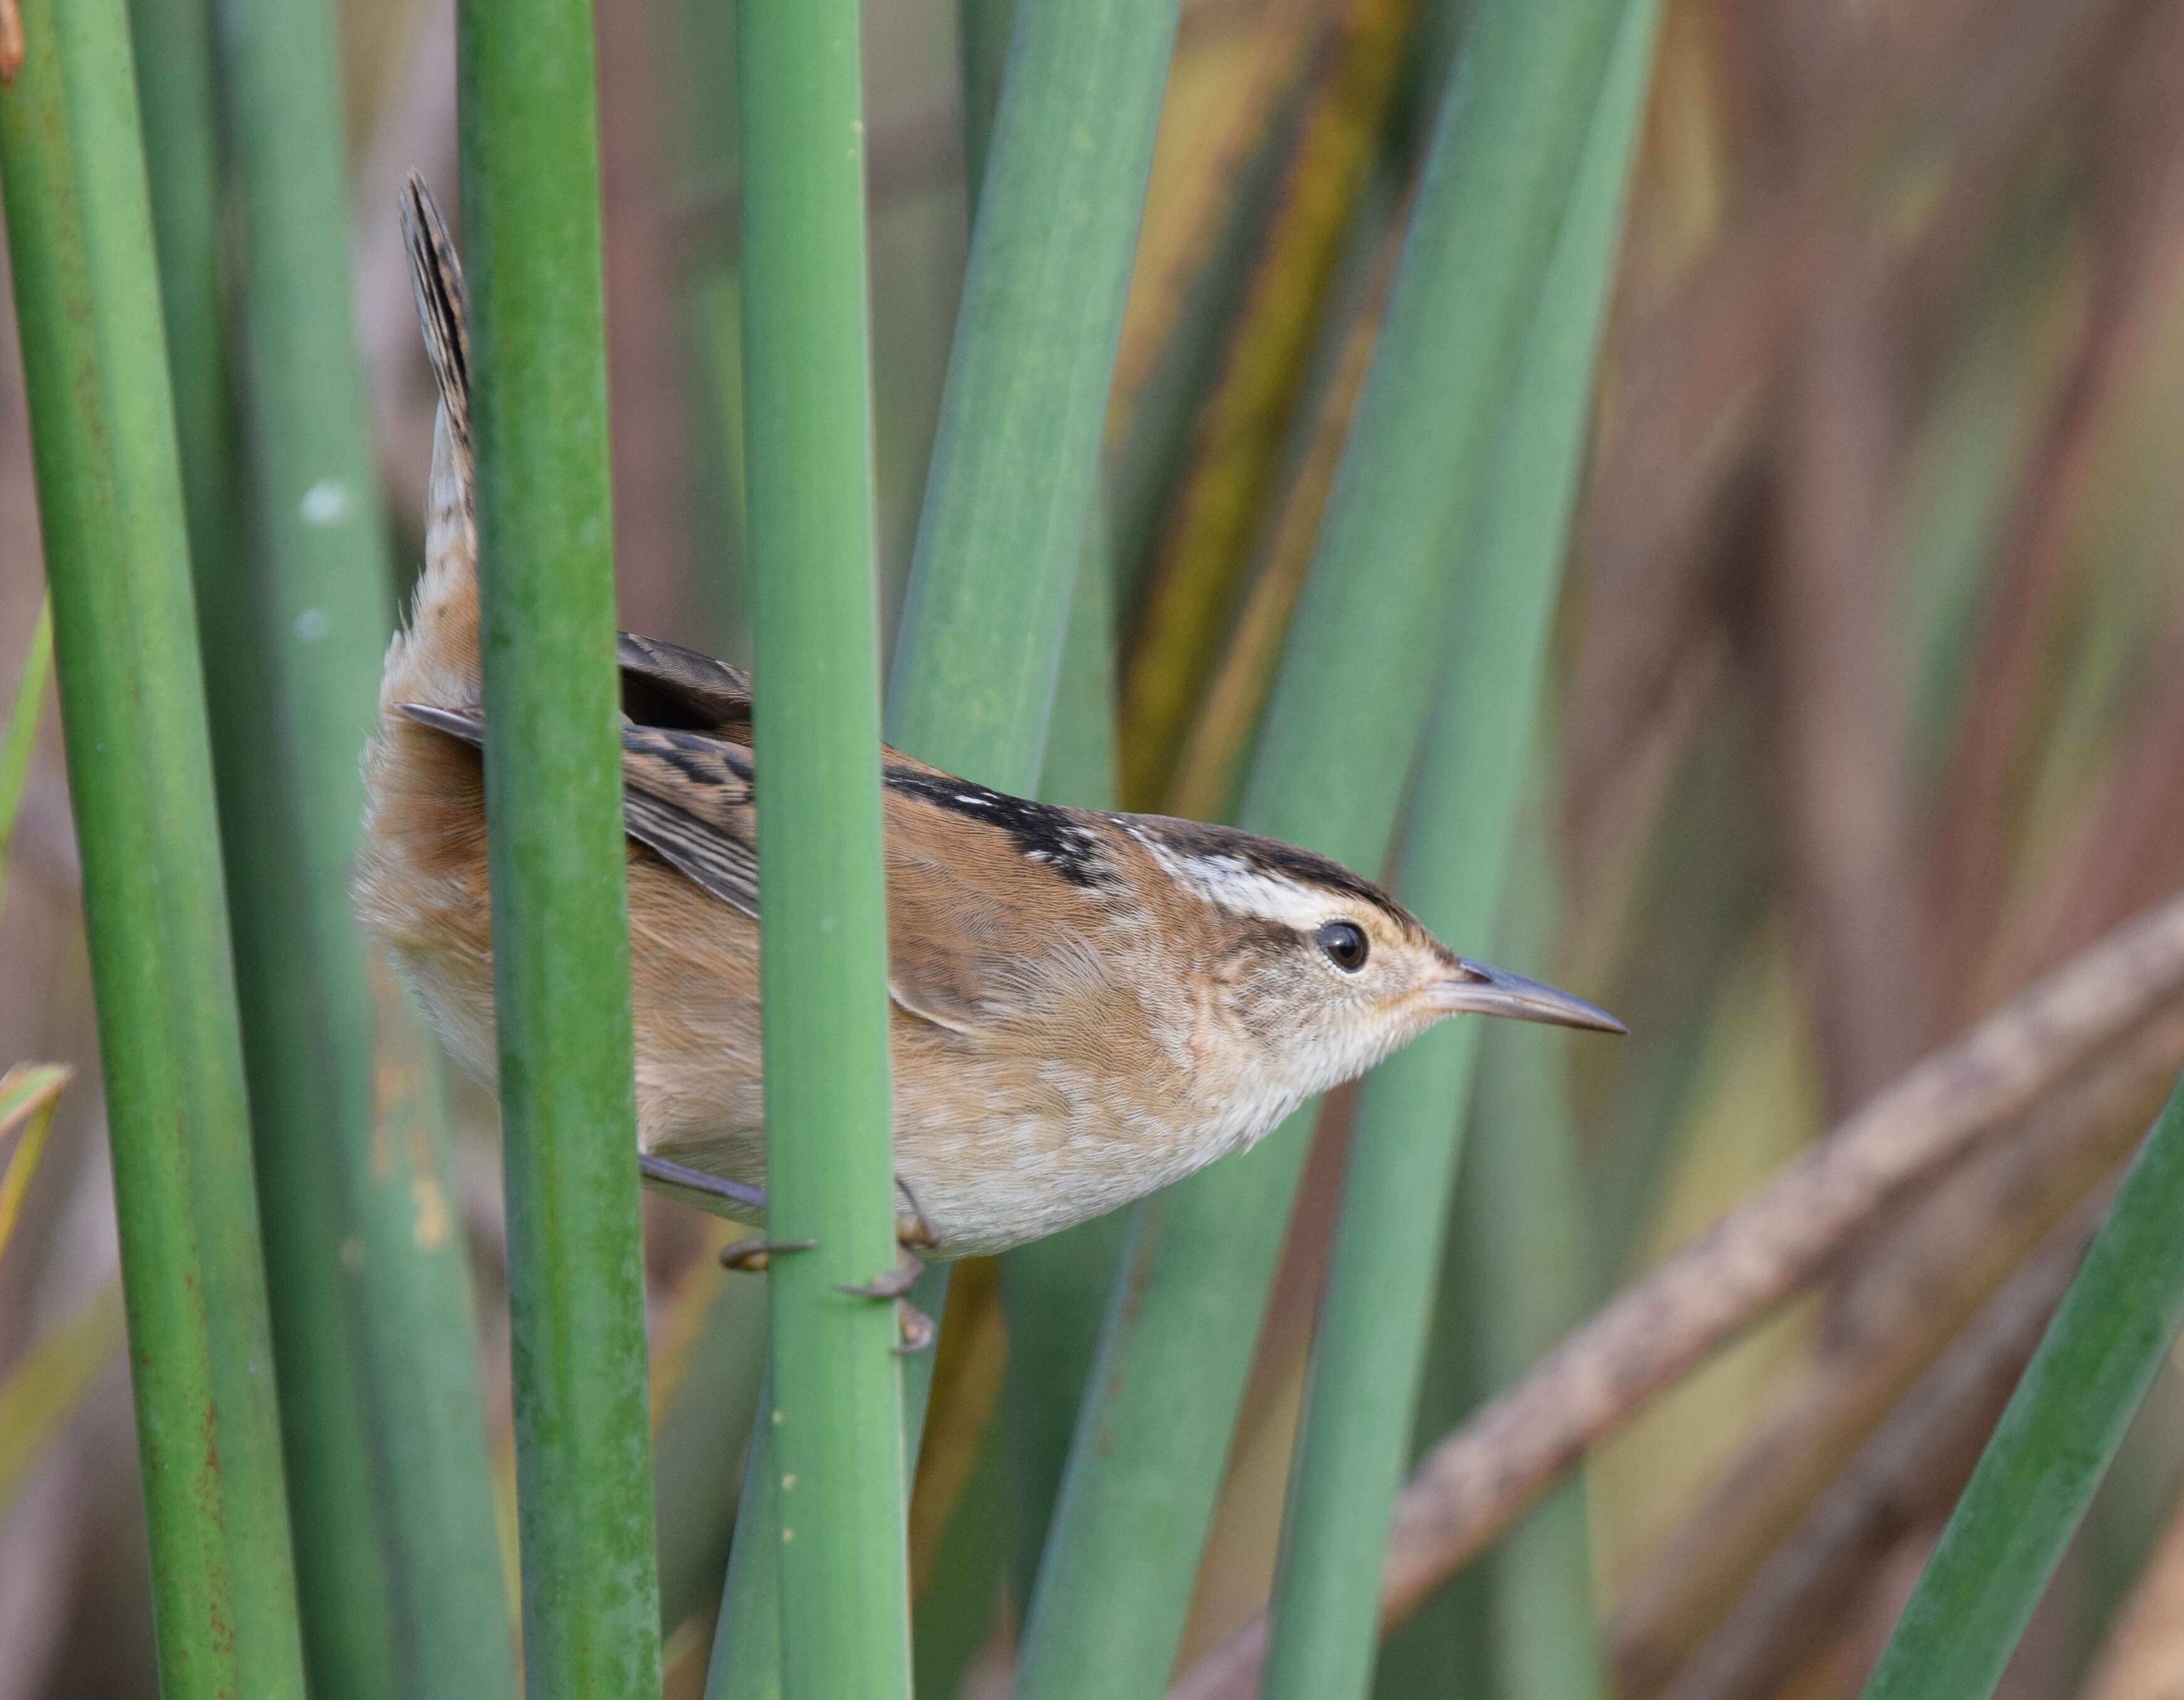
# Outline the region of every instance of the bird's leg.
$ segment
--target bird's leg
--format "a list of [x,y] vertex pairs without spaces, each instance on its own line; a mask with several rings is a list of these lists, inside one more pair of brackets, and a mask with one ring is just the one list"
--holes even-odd
[[916,1253],[939,1249],[939,1239],[908,1184],[898,1175],[894,1182],[907,1207],[896,1217],[897,1265],[866,1284],[838,1284],[838,1290],[858,1297],[891,1298],[895,1302],[901,1337],[894,1350],[905,1355],[929,1348],[937,1335],[937,1324],[910,1302],[907,1296],[926,1269],[926,1263]]
[[[900,1256],[896,1267],[866,1284],[839,1286],[839,1290],[859,1297],[892,1299],[897,1306],[903,1337],[895,1350],[912,1353],[929,1347],[938,1330],[933,1321],[909,1303],[906,1297],[926,1266],[916,1253],[939,1249],[940,1240],[910,1187],[899,1175],[894,1183],[907,1208],[897,1213],[895,1228]],[[644,1178],[666,1186],[718,1198],[750,1214],[764,1214],[766,1203],[766,1188],[724,1178],[651,1153],[640,1153],[640,1169]],[[816,1240],[774,1241],[758,1238],[732,1243],[720,1253],[723,1267],[743,1272],[764,1272],[775,1255],[816,1248]]]
[[900,1354],[911,1354],[930,1347],[937,1334],[937,1326],[932,1319],[911,1303],[908,1297],[927,1267],[905,1238],[898,1237],[898,1260],[894,1268],[865,1284],[837,1283],[837,1290],[856,1297],[894,1300],[900,1336],[894,1349]]
[[[750,1214],[764,1214],[766,1205],[764,1187],[740,1182],[648,1153],[639,1153],[640,1174],[648,1181],[721,1200]],[[775,1254],[816,1248],[816,1241],[776,1242],[755,1238],[736,1242],[724,1248],[720,1256],[723,1267],[744,1272],[763,1272]]]

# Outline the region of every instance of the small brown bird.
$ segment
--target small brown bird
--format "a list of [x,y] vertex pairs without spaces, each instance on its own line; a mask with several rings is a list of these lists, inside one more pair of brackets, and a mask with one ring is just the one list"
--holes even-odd
[[[911,1214],[945,1256],[995,1253],[1111,1210],[1256,1142],[1306,1098],[1350,1080],[1435,1023],[1465,1011],[1621,1032],[1613,1017],[1564,992],[1458,957],[1380,890],[1324,857],[1245,832],[1176,819],[1062,808],[1003,795],[883,748],[894,1152]],[[722,1214],[762,1221],[764,1164],[750,684],[737,669],[676,647],[625,634],[619,652],[639,1147],[647,1181]],[[354,897],[455,1057],[483,1082],[495,1076],[468,342],[460,266],[429,196],[414,179],[403,210],[420,309],[439,390],[424,569],[405,628],[390,644],[365,769],[369,807]]]

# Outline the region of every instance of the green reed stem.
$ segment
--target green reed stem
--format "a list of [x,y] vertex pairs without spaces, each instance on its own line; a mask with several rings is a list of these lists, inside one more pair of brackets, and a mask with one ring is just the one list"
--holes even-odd
[[25,650],[13,703],[5,722],[0,722],[0,898],[4,898],[7,854],[31,764],[52,664],[52,614],[50,596],[42,599],[29,645]]
[[172,1700],[238,1694],[301,1700],[304,1682],[239,1034],[167,364],[127,23],[121,0],[26,0],[20,8],[27,59],[0,96],[0,169],[23,358],[98,1018],[149,1536],[162,1690]]
[[536,1697],[656,1694],[660,1648],[638,1213],[625,853],[621,820],[593,16],[588,0],[463,0],[459,10],[464,209],[474,294],[488,800],[507,1215],[527,1692]]
[[[1474,529],[1495,465],[1491,452],[1592,119],[1617,10],[1603,0],[1552,11],[1504,0],[1471,11],[1468,40],[1453,67],[1373,365],[1245,792],[1242,824],[1369,869],[1381,862],[1438,672],[1457,587],[1447,565]],[[1156,1692],[1172,1666],[1312,1123],[1307,1109],[1255,1150],[1179,1184],[1139,1209],[1124,1271],[1129,1303],[1114,1304],[1029,1614],[1018,1681],[1021,1700],[1083,1700]],[[1519,752],[1531,703],[1509,705]],[[1384,1386],[1374,1391],[1406,1419],[1409,1402]],[[1479,823],[1483,839],[1507,831],[1507,818]]]
[[[1492,514],[1466,571],[1464,608],[1402,851],[1401,888],[1411,908],[1445,941],[1493,940],[1502,934],[1504,881],[1584,450],[1628,179],[1652,59],[1658,0],[1633,0],[1623,15],[1559,238],[1540,292],[1529,354],[1510,406],[1504,457]],[[1479,1027],[1461,1020],[1438,1027],[1375,1071],[1361,1095],[1273,1608],[1267,1693],[1270,1700],[1332,1700],[1367,1692],[1378,1633],[1379,1564],[1405,1464]]]
[[[1479,1080],[1454,1219],[1471,1302],[1462,1314],[1485,1394],[1508,1386],[1586,1314],[1591,1273],[1580,1151],[1568,1089],[1571,1047],[1584,1041],[1560,1031],[1495,1022],[1482,1035]],[[1513,1529],[1491,1561],[1490,1640],[1501,1700],[1604,1700],[1608,1692],[1591,1583],[1590,1534],[1584,1481],[1569,1480]],[[1535,785],[1524,853],[1512,867],[1501,940],[1505,960],[1546,962],[1557,932],[1551,787]]]
[[[251,725],[220,724],[220,741],[246,740],[249,761],[277,768],[276,819],[258,822],[257,876],[286,885],[295,928],[250,938],[238,964],[259,1003],[294,997],[287,1036],[299,1042],[262,1059],[260,1035],[250,1033],[254,1066],[286,1076],[278,1097],[299,1119],[262,1128],[261,1147],[316,1148],[332,1168],[343,1227],[340,1241],[269,1236],[278,1286],[332,1282],[354,1314],[358,1386],[368,1424],[370,1482],[393,1603],[398,1694],[465,1700],[515,1694],[517,1686],[493,1506],[465,1240],[443,1169],[439,1083],[432,1046],[352,919],[346,886],[364,805],[359,760],[376,711],[379,669],[393,616],[383,510],[353,326],[339,68],[332,14],[324,0],[225,0],[223,102],[243,202],[247,431],[254,552],[254,651],[232,651],[211,666],[256,671],[264,686]],[[298,1547],[361,1547],[353,1522],[313,1529],[298,1492]],[[231,561],[203,565],[200,576],[237,570]],[[263,725],[269,699],[276,719],[270,742]]]
[[772,1459],[777,1494],[782,1689],[793,1700],[910,1693],[904,1464],[894,1307],[841,1291],[890,1270],[895,1261],[879,728],[871,380],[867,315],[859,8],[855,0],[816,0],[792,8],[750,0],[738,9],[742,121],[747,487],[755,636],[769,1236],[816,1247],[776,1259],[772,1268]]
[[2184,1320],[2184,1081],[2180,1082],[2152,1131],[1975,1469],[1864,1692],[1867,1700],[1982,1700],[1994,1692],[2024,1628]]
[[[885,727],[889,742],[921,758],[1017,795],[1036,784],[1096,468],[1100,436],[1178,9],[1176,0],[1045,0],[1021,8],[980,194],[969,268],[908,596],[889,680]],[[766,1614],[751,1592],[775,1581],[764,1559],[732,1556],[707,1699],[755,1700],[777,1692],[779,1651],[766,1642]],[[917,1450],[932,1365],[925,1353],[905,1364],[903,1398],[908,1454]],[[767,1508],[748,1489],[738,1519],[738,1548],[749,1553],[750,1530],[770,1527]],[[935,1318],[945,1305],[945,1265],[921,1281],[911,1301]],[[771,1470],[768,1434],[760,1433],[747,1482]]]
[[391,1700],[398,1692],[388,1573],[380,1542],[355,1536],[376,1521],[356,1310],[337,1254],[350,1228],[341,1205],[334,1144],[325,1137],[316,1047],[333,1040],[315,1019],[304,888],[292,853],[286,761],[270,753],[282,741],[269,735],[270,617],[242,535],[240,427],[231,385],[211,20],[205,0],[133,0],[131,19],[137,61],[159,69],[139,85],[218,797],[224,866],[231,891],[250,894],[230,914],[243,1038],[304,1652],[314,1693]]
[[920,759],[1021,795],[1035,785],[1054,698],[1072,586],[1095,485],[1100,442],[1178,7],[1176,0],[1041,0],[1018,5],[978,203],[972,250],[889,692],[889,738]]
[[[1019,1609],[1028,1597],[1105,1311],[1106,1291],[1119,1258],[1125,1219],[1117,1213],[1005,1254],[1001,1288],[1009,1339],[1002,1419],[1011,1469],[1009,1578]],[[1117,808],[1115,569],[1103,495],[1095,481],[1063,644],[1038,794],[1046,800],[1096,809]],[[974,213],[985,173],[1017,0],[962,0],[957,10],[967,171]]]

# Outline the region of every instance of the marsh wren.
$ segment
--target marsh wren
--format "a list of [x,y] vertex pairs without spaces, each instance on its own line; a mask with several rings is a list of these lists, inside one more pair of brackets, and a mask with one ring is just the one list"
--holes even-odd
[[[1325,857],[1236,830],[1170,819],[1061,808],[990,791],[883,747],[894,1154],[903,1190],[944,1256],[995,1253],[1111,1210],[1257,1142],[1306,1099],[1351,1079],[1435,1022],[1467,1011],[1621,1032],[1613,1017],[1564,992],[1459,957],[1376,886]],[[758,914],[749,682],[736,668],[671,645],[625,634],[619,648],[638,1141],[647,1182],[724,1216],[764,1219]],[[439,387],[423,568],[405,626],[389,645],[365,769],[369,803],[354,897],[456,1059],[488,1085],[495,1072],[469,352],[460,266],[429,196],[413,179],[403,214],[427,349]]]

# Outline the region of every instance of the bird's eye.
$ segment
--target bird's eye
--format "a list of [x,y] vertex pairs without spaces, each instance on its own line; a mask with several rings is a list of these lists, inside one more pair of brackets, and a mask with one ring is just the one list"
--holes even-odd
[[1323,925],[1315,934],[1316,942],[1330,960],[1346,972],[1356,972],[1362,968],[1368,958],[1368,946],[1365,934],[1356,924],[1346,920],[1334,920]]

